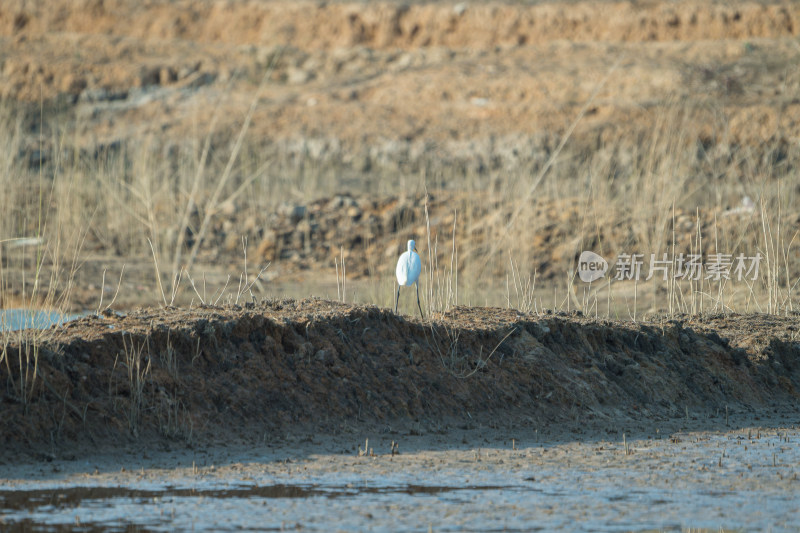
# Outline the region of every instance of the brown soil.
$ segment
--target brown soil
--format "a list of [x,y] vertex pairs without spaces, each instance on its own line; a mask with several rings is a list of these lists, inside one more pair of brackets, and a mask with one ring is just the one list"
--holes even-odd
[[[469,428],[475,425],[539,427],[549,422],[583,423],[666,419],[795,411],[800,387],[800,352],[796,338],[800,322],[796,316],[738,315],[680,319],[635,324],[592,320],[576,315],[522,315],[512,310],[461,307],[432,321],[413,320],[382,309],[313,299],[273,301],[241,307],[145,310],[122,317],[111,314],[83,318],[64,327],[36,346],[9,346],[1,402],[0,432],[3,455],[36,454],[45,457],[85,453],[85,446],[110,448],[126,446],[142,438],[150,442],[198,444],[220,437],[275,440],[288,431],[333,435],[354,427]],[[29,376],[24,397],[20,393],[20,359]]]
[[[586,103],[585,115],[572,134],[574,150],[601,150],[622,161],[674,107],[690,110],[680,127],[690,138],[700,134],[709,153],[739,146],[762,152],[767,141],[783,142],[789,156],[800,128],[800,106],[796,98],[800,9],[796,3],[777,1],[712,3],[695,1],[669,2],[436,3],[222,2],[55,1],[45,4],[15,0],[0,5],[0,95],[9,102],[32,103],[32,136],[22,152],[33,161],[41,161],[43,140],[47,159],[58,153],[50,138],[68,121],[48,113],[55,109],[70,109],[79,125],[73,139],[90,154],[153,134],[166,145],[204,137],[215,113],[220,145],[238,131],[262,77],[268,75],[250,128],[265,153],[288,160],[301,158],[336,163],[357,173],[387,170],[410,172],[460,168],[479,173],[494,169],[526,168],[550,152]],[[37,134],[41,103],[47,110],[44,140]]]

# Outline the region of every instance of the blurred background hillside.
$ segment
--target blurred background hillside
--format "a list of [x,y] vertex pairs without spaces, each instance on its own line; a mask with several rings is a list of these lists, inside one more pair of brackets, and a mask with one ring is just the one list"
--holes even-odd
[[[499,2],[67,1],[4,1],[0,7],[0,178],[4,192],[0,226],[3,305],[46,305],[73,309],[124,308],[143,304],[238,301],[254,297],[315,295],[391,305],[394,261],[408,238],[416,238],[425,261],[423,290],[428,310],[443,310],[455,303],[509,305],[529,310],[554,308],[623,316],[659,311],[792,310],[798,275],[800,120],[800,4],[775,1]],[[763,254],[762,272],[755,282],[631,283],[584,285],[574,274],[581,250],[592,250],[612,261],[621,253]]]

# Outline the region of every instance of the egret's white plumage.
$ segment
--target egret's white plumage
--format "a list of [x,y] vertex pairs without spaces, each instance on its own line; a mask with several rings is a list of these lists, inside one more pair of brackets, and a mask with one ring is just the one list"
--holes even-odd
[[396,268],[396,274],[398,285],[396,299],[395,312],[397,312],[400,290],[400,286],[410,286],[416,283],[418,306],[422,317],[423,315],[419,299],[419,284],[418,282],[421,271],[421,261],[419,256],[415,249],[415,240],[409,240],[407,246],[407,251],[402,254],[398,260]]
[[419,256],[415,249],[415,240],[408,240],[408,249],[399,258],[396,269],[396,275],[399,285],[404,286],[409,286],[417,282],[421,271],[421,261]]

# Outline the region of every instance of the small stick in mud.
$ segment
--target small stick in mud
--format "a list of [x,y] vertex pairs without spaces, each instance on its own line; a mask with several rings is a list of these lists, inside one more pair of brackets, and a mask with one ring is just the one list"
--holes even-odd
[[359,444],[358,447],[358,455],[359,457],[368,455],[369,449],[368,443],[369,443],[368,437],[365,441],[365,446],[363,450],[361,448]]

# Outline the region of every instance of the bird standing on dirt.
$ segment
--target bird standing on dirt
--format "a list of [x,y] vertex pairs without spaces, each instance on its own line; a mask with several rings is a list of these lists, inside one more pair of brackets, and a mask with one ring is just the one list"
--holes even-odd
[[416,283],[417,301],[421,317],[424,319],[420,303],[419,294],[419,286],[418,281],[421,271],[421,261],[419,256],[415,249],[415,240],[409,240],[407,246],[407,251],[401,255],[398,261],[396,269],[396,275],[398,283],[395,308],[395,313],[397,313],[401,286],[410,286]]

